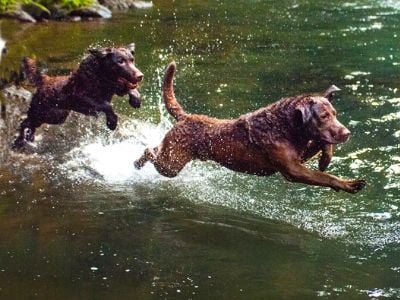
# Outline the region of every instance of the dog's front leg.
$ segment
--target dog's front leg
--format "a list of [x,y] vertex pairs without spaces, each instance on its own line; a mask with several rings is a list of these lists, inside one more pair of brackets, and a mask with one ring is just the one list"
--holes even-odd
[[76,105],[72,110],[82,113],[86,115],[96,116],[97,118],[98,112],[104,112],[106,116],[107,123],[107,127],[111,130],[115,130],[118,122],[118,116],[114,112],[112,107],[109,102],[103,99],[102,101],[97,101],[89,97],[80,96],[79,101],[79,105]]
[[325,171],[329,165],[332,159],[333,153],[333,145],[331,144],[324,144],[322,148],[322,154],[319,160],[319,170],[321,171]]
[[301,163],[307,162],[320,152],[323,151],[319,160],[319,170],[321,171],[325,171],[329,165],[332,159],[333,153],[333,145],[315,141],[316,140],[311,140],[308,144],[301,157]]
[[118,121],[118,117],[113,110],[113,109],[109,103],[107,103],[102,106],[101,111],[103,111],[105,113],[106,117],[106,121],[107,127],[111,130],[115,130],[117,126]]
[[366,184],[365,180],[344,180],[330,174],[319,171],[311,170],[302,165],[295,152],[290,149],[290,146],[284,148],[283,145],[277,147],[271,151],[271,155],[274,159],[274,163],[278,171],[288,180],[292,182],[296,182],[319,186],[324,186],[329,187],[337,191],[339,190],[343,190],[350,193],[356,193],[362,189]]

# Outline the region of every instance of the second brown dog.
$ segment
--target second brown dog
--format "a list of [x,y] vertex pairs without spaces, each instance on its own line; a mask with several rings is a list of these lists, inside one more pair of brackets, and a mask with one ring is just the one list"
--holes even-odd
[[136,88],[143,78],[143,74],[134,64],[134,43],[124,47],[118,47],[95,49],[89,50],[89,54],[84,58],[77,69],[67,76],[56,76],[52,77],[41,73],[37,68],[35,60],[26,57],[23,62],[24,72],[27,78],[37,89],[33,95],[26,119],[20,124],[19,135],[12,145],[14,149],[22,148],[28,140],[30,142],[34,141],[35,130],[44,123],[51,124],[60,124],[64,123],[71,110],[87,115],[96,116],[100,113],[105,113],[107,126],[111,131],[117,127],[118,118],[112,108],[111,101],[114,94],[121,96],[128,94],[130,105],[135,108],[140,107],[140,95]]
[[303,164],[323,149],[323,155],[320,161],[320,169],[325,169],[330,161],[333,144],[346,142],[351,132],[336,119],[336,112],[330,101],[334,92],[338,90],[335,86],[330,87],[323,95],[303,95],[286,98],[253,112],[243,115],[237,119],[231,120],[224,120],[213,118],[203,115],[189,114],[185,112],[175,98],[173,87],[173,78],[177,67],[173,61],[167,68],[163,86],[163,97],[167,110],[177,121],[173,128],[168,132],[159,146],[153,149],[148,148],[140,159],[135,162],[135,167],[139,169],[149,160],[153,163],[159,173],[165,176],[172,177],[176,176],[188,162],[194,159],[207,160],[212,160],[232,170],[262,176],[267,176],[279,172],[289,181],[327,187],[352,193],[360,191],[365,185],[365,180],[345,180],[321,171],[308,169]]

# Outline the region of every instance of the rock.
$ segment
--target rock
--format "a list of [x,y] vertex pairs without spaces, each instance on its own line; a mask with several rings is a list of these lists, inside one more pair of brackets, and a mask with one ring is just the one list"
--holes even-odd
[[118,8],[119,9],[127,9],[131,8],[142,9],[147,9],[153,7],[153,2],[151,1],[130,0],[99,0],[101,4],[102,4],[112,9]]
[[82,19],[82,17],[78,16],[74,16],[70,18],[70,21],[75,22],[80,22]]
[[15,9],[17,10],[9,11],[7,11],[3,13],[0,14],[0,16],[4,17],[9,18],[17,19],[23,22],[28,22],[35,23],[36,21],[31,15],[19,8]]
[[150,2],[144,1],[135,1],[132,3],[132,7],[134,7],[138,9],[147,9],[153,7],[153,4],[151,0]]
[[36,20],[48,19],[51,17],[50,12],[48,9],[40,5],[30,4],[23,4],[21,7],[22,10],[27,13],[31,16]]
[[112,12],[106,7],[96,2],[91,5],[90,6],[72,10],[69,15],[72,16],[79,16],[85,18],[92,18],[90,17],[97,18],[111,18],[112,16]]
[[22,87],[18,87],[14,85],[12,85],[5,88],[5,89],[1,91],[4,97],[8,98],[12,98],[21,99],[26,102],[28,102],[31,100],[32,94],[31,92]]
[[69,10],[65,8],[58,4],[52,4],[54,5],[50,6],[51,16],[52,19],[63,19],[67,18],[70,12]]

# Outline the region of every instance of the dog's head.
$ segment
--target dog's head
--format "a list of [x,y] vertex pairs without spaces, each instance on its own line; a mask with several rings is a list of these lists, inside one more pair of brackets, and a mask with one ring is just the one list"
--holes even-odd
[[306,131],[312,139],[331,144],[345,143],[349,138],[351,132],[342,124],[337,119],[337,113],[331,103],[334,93],[340,90],[336,86],[332,85],[322,96],[310,96],[303,99],[298,104],[295,110],[295,123]]
[[134,65],[134,57],[135,45],[131,44],[125,47],[94,49],[90,49],[89,52],[98,59],[100,64],[103,75],[106,76],[108,81],[112,81],[114,83],[115,93],[120,96],[128,94],[129,96],[129,102],[131,106],[136,108],[140,107],[140,95],[137,90],[138,84],[143,80],[144,74]]

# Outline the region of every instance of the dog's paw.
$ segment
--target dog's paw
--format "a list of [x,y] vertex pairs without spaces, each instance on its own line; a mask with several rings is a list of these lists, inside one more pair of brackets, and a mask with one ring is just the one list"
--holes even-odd
[[135,161],[134,164],[135,169],[140,170],[144,165],[143,161],[142,161],[139,159]]
[[11,149],[14,151],[18,151],[22,149],[25,146],[26,142],[23,137],[18,137],[11,145]]
[[32,142],[28,141],[25,140],[21,138],[17,138],[11,146],[11,149],[16,152],[28,154],[36,153],[38,148],[37,145]]
[[118,116],[114,114],[115,115],[108,115],[107,118],[107,124],[106,122],[107,127],[111,130],[115,130],[117,126],[118,120]]
[[25,128],[24,133],[24,139],[29,142],[33,142],[35,137],[33,132],[32,129],[28,128]]
[[364,188],[366,184],[366,181],[364,180],[349,180],[348,182],[347,180],[345,184],[346,186],[344,190],[347,192],[352,193],[354,194],[358,192]]

